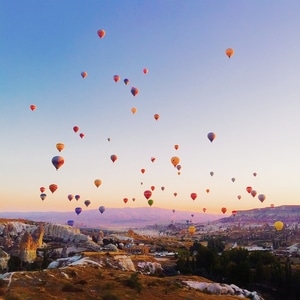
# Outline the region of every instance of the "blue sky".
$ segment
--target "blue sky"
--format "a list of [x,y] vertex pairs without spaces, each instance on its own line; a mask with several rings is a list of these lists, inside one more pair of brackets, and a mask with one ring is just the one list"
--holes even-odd
[[[208,212],[219,213],[222,206],[232,210],[288,204],[298,204],[300,163],[299,116],[300,41],[299,37],[300,19],[300,3],[296,1],[91,1],[31,1],[0,2],[0,89],[2,141],[0,152],[0,211],[60,211],[73,210],[87,199],[91,201],[89,208],[108,207],[135,207],[148,206],[142,193],[153,185],[154,206],[171,209],[201,211],[204,206]],[[263,203],[246,192],[247,185],[267,196]],[[64,156],[65,163],[57,172],[51,163],[52,156]],[[180,156],[180,176],[170,162],[172,156]],[[41,202],[39,189],[42,185],[46,187],[47,198]],[[60,186],[53,195],[47,188],[52,182]],[[67,194],[80,194],[82,199],[69,201]],[[224,53],[230,46],[236,51],[230,59]],[[216,139],[211,143],[207,137],[207,132],[216,132]],[[55,147],[58,142],[65,143],[65,148],[60,154]],[[132,86],[139,88],[139,94],[134,98],[130,92]],[[107,32],[102,40],[96,35],[100,28]],[[93,183],[96,178],[102,179],[102,185],[97,189]],[[118,160],[113,164],[110,159],[111,154],[117,154]],[[116,73],[122,78],[117,84],[112,80]],[[190,197],[193,191],[199,195],[194,202]],[[81,71],[89,72],[87,78],[81,79]],[[157,112],[161,118],[156,122],[152,116]],[[72,129],[76,125],[81,128],[76,135]],[[34,112],[28,108],[31,104],[38,106]],[[131,81],[128,85],[123,84],[124,77]],[[137,113],[131,114],[131,107],[136,107]],[[78,135],[81,131],[86,135],[82,140]],[[143,74],[143,68],[148,68],[148,74]],[[143,168],[147,169],[144,175],[139,171]],[[122,203],[125,197],[129,199],[127,204]],[[175,144],[180,145],[178,150],[173,149]]]

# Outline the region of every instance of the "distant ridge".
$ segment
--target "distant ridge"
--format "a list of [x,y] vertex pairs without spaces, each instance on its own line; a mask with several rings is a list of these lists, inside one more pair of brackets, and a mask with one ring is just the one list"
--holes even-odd
[[222,214],[212,214],[188,211],[175,211],[175,213],[169,209],[151,207],[142,207],[140,208],[107,208],[103,214],[100,213],[98,209],[88,210],[83,209],[80,215],[76,215],[76,212],[58,212],[54,211],[44,212],[0,212],[0,218],[19,218],[37,221],[41,221],[60,224],[66,224],[69,219],[75,220],[74,226],[80,226],[100,228],[106,227],[119,228],[127,228],[131,227],[140,228],[148,225],[161,224],[169,224],[172,222],[181,222],[191,221],[194,223],[202,223],[216,220],[221,218]]

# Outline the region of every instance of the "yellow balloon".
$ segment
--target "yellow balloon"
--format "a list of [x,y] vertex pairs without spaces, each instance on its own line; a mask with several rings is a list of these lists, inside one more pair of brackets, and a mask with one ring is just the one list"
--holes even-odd
[[196,231],[196,227],[194,226],[189,226],[188,231],[190,235],[193,235]]
[[101,185],[102,181],[100,179],[96,179],[95,178],[94,183],[97,188]]
[[276,221],[274,224],[275,229],[278,231],[282,230],[284,226],[284,223],[280,221]]
[[60,153],[64,148],[65,147],[63,143],[57,143],[56,146],[57,149]]
[[135,114],[137,110],[134,106],[133,108],[132,106],[131,111],[134,115]]

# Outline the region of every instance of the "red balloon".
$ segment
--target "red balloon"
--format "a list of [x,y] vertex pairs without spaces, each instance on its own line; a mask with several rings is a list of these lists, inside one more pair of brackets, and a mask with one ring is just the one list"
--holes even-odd
[[128,202],[128,198],[124,198],[123,201],[125,204]]
[[144,174],[145,173],[145,169],[141,169],[141,173]]
[[146,68],[144,68],[143,71],[144,74],[147,74],[148,73],[148,69]]
[[32,105],[34,104],[30,105],[30,109],[33,111],[36,110],[36,105]]
[[42,193],[45,191],[45,187],[40,187],[41,194]]
[[221,210],[223,214],[225,214],[227,210],[225,207],[222,207]]
[[155,186],[151,186],[151,190],[154,191],[155,190]]
[[252,197],[255,197],[257,193],[256,191],[252,189],[251,192]]
[[101,29],[100,28],[97,32],[97,35],[101,38],[103,38],[104,37],[106,33],[105,30]]
[[52,184],[50,185],[49,186],[49,190],[53,193],[57,190],[58,186],[56,184]]
[[152,196],[152,192],[150,190],[146,190],[145,192],[144,190],[144,195],[147,200]]
[[81,133],[79,134],[80,138],[83,138],[85,136],[83,135],[85,134]]
[[112,155],[110,156],[112,157],[110,157],[113,163],[117,160],[117,156],[114,154]]
[[71,194],[70,195],[69,193],[68,198],[70,202],[73,198],[73,195]]
[[248,186],[247,188],[246,186],[246,191],[249,193],[251,193],[252,189],[252,187]]
[[197,198],[197,193],[191,193],[191,195],[190,195],[193,201],[194,200]]
[[120,80],[120,76],[118,75],[114,75],[113,78],[114,81],[117,82]]
[[81,76],[83,79],[87,77],[88,75],[88,73],[84,71],[82,73],[81,71]]
[[237,212],[236,210],[233,210],[232,213],[233,216],[236,216]]
[[74,126],[73,129],[74,132],[77,133],[79,129],[79,127],[78,126]]

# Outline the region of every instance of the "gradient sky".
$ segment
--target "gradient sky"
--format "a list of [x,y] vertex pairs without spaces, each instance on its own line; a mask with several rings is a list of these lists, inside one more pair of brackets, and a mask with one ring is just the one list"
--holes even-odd
[[[47,1],[0,1],[0,120],[1,132],[0,163],[0,211],[73,211],[78,205],[85,209],[83,200],[91,200],[90,209],[96,209],[101,205],[107,207],[140,207],[149,205],[142,193],[153,185],[154,206],[169,209],[201,211],[204,206],[209,213],[220,213],[221,206],[227,207],[227,211],[274,205],[299,204],[300,184],[300,34],[300,2],[263,0],[247,1],[189,1],[133,0]],[[263,203],[246,192],[246,186],[251,186],[260,194],[265,194],[267,199]],[[65,163],[57,172],[51,162],[52,156],[64,156]],[[182,167],[180,176],[170,162],[171,156],[178,156]],[[39,189],[45,185],[47,198],[41,202]],[[54,145],[59,142],[65,143],[65,148],[60,154]],[[58,190],[52,194],[47,187],[54,182],[58,185]],[[229,59],[224,52],[230,46],[236,53]],[[67,194],[79,194],[82,199],[69,201]],[[214,132],[217,138],[211,143],[207,137],[207,132]],[[101,39],[97,36],[97,29],[104,29],[107,35]],[[130,92],[132,86],[139,88],[139,94],[134,98]],[[93,183],[96,178],[102,179],[102,185],[97,189]],[[116,73],[122,78],[117,84],[112,80]],[[195,202],[189,197],[192,192],[199,194]],[[119,158],[114,164],[110,159],[113,153]],[[81,79],[81,71],[89,72],[87,78]],[[77,134],[71,129],[76,125],[81,128]],[[31,104],[38,106],[34,112],[28,108]],[[126,77],[131,81],[127,86],[122,82]],[[131,113],[132,106],[137,108],[136,115]],[[161,116],[156,122],[153,115],[157,113]],[[82,139],[78,136],[81,131],[86,136]],[[143,74],[143,68],[148,68],[148,74]],[[127,204],[122,203],[125,197],[129,199]],[[180,145],[178,150],[173,149],[175,144]],[[139,171],[143,168],[147,171],[143,174]]]

